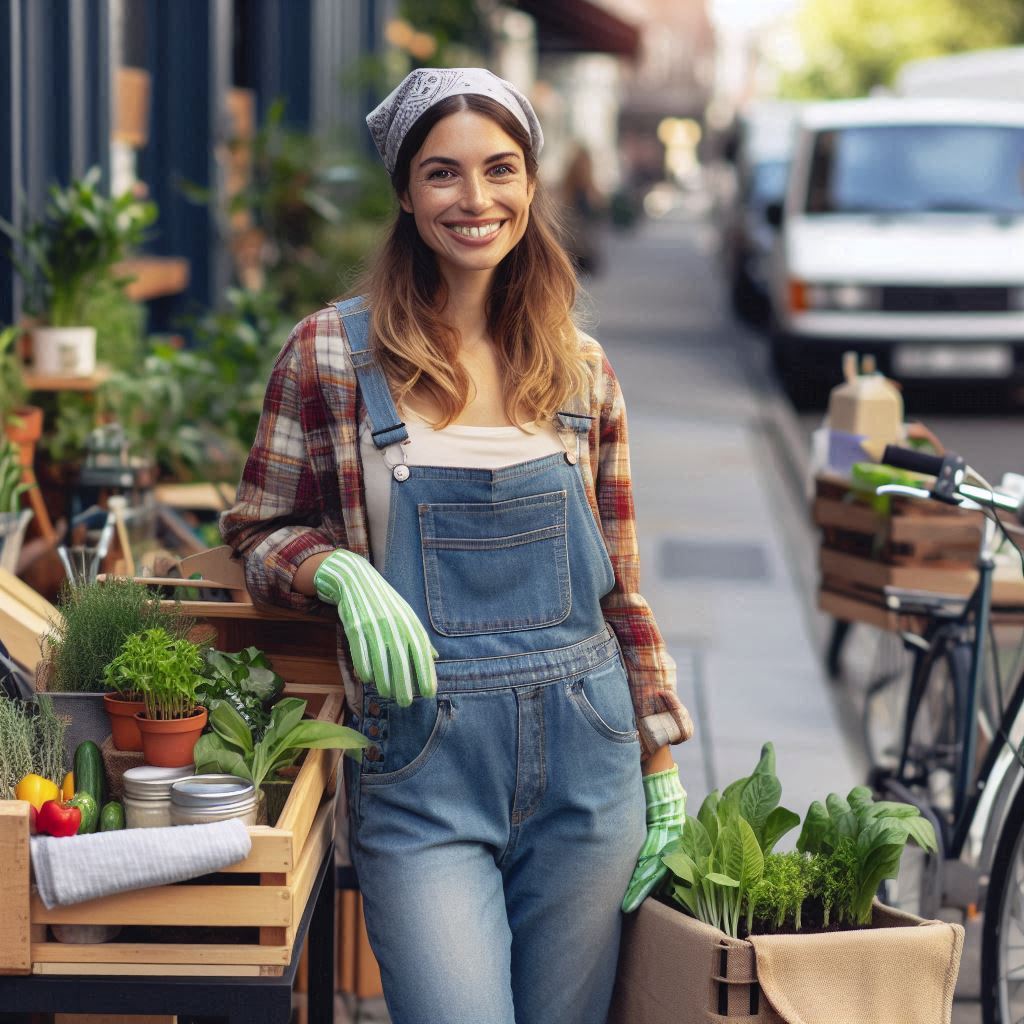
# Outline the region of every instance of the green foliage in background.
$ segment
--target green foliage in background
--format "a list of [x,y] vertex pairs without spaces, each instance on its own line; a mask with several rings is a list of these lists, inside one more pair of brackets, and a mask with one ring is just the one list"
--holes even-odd
[[399,5],[399,15],[417,30],[433,37],[436,44],[436,50],[430,57],[413,54],[415,65],[441,67],[466,66],[484,61],[467,61],[464,56],[468,52],[480,53],[486,42],[487,34],[478,3],[474,0],[433,0],[428,5],[419,0],[403,0]]
[[1024,4],[1019,0],[807,0],[798,15],[798,30],[806,61],[800,69],[782,75],[779,93],[790,99],[822,99],[865,96],[876,86],[890,86],[899,68],[908,60],[1024,43]]

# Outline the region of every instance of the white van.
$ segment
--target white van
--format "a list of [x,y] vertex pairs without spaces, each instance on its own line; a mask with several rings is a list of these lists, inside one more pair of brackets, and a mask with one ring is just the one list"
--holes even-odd
[[902,380],[983,378],[1007,381],[1024,376],[1024,104],[971,101],[877,98],[812,105],[803,111],[785,201],[767,214],[779,229],[771,260],[772,336],[776,364],[791,392],[819,390],[823,380],[839,381],[841,353],[848,348],[876,355],[880,370]]
[[920,59],[905,63],[898,71],[893,87],[895,95],[906,97],[956,98],[1003,100],[1024,103],[1024,46],[966,52]]

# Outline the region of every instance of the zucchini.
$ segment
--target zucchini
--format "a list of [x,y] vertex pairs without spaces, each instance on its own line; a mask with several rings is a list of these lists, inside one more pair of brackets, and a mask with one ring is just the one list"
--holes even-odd
[[100,817],[99,806],[92,794],[86,791],[80,790],[67,802],[69,806],[77,807],[81,813],[81,821],[76,834],[82,835],[96,832]]
[[95,800],[97,808],[102,806],[104,801],[105,775],[103,762],[100,750],[96,743],[89,739],[79,744],[74,755],[73,772],[76,792],[88,792]]
[[124,807],[117,799],[104,804],[100,813],[99,831],[104,832],[120,830],[126,828]]

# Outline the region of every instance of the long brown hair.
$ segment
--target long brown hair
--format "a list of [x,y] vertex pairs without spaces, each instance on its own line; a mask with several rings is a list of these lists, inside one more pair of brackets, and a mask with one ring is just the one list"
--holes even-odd
[[[536,188],[523,238],[497,267],[486,306],[487,325],[501,360],[505,412],[512,423],[548,420],[584,389],[588,380],[572,315],[578,287],[573,267],[558,240],[555,211],[537,179],[537,160],[527,132],[507,109],[489,98],[475,95],[456,95],[438,103],[421,116],[403,141],[391,181],[398,197],[408,190],[411,160],[436,122],[461,110],[471,110],[491,118],[522,147],[528,179]],[[400,209],[378,256],[365,275],[357,292],[367,295],[371,309],[373,345],[399,403],[415,387],[429,394],[442,412],[436,428],[447,426],[461,413],[469,400],[471,381],[458,358],[459,335],[442,319],[448,293],[433,251],[421,240],[412,214]]]

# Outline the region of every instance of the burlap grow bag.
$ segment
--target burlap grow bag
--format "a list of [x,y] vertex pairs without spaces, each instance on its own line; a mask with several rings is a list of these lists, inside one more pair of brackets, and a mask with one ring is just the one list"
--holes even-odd
[[611,1014],[607,1024],[702,1024],[708,1022],[763,1024],[949,1024],[965,932],[959,925],[919,919],[876,904],[873,929],[812,935],[754,937],[751,941],[737,940],[670,907],[650,899],[626,921]]

